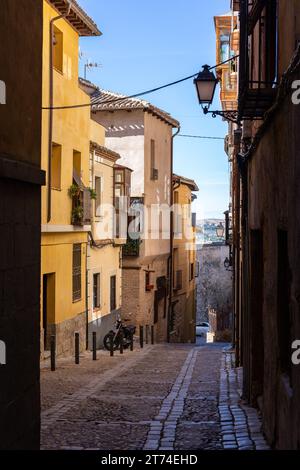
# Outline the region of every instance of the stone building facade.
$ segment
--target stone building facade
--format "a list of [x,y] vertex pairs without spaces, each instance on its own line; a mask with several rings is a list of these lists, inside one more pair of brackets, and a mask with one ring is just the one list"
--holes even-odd
[[[79,333],[81,351],[86,350],[88,314],[86,277],[87,265],[88,233],[91,229],[91,221],[89,179],[91,122],[89,107],[83,107],[78,109],[44,110],[42,118],[42,165],[47,177],[47,185],[42,191],[41,290],[41,358],[50,357],[50,336],[55,336],[57,356],[65,356],[75,353],[75,333]],[[78,5],[75,1],[68,12],[68,1],[43,0],[43,11],[43,104],[56,107],[74,103],[86,103],[88,97],[80,87],[78,81],[79,59],[78,54],[79,38],[85,36],[100,36],[100,32],[94,23]],[[49,40],[51,27],[53,31],[53,43]]]
[[196,281],[199,271],[196,256],[196,243],[195,234],[196,214],[192,214],[192,203],[196,196],[195,192],[200,191],[194,180],[179,175],[173,174],[173,183],[174,230],[173,251],[173,275],[171,320],[170,333],[170,342],[195,342],[196,310]]
[[[276,449],[300,449],[300,368],[292,363],[292,342],[300,338],[299,305],[299,280],[300,276],[299,257],[299,179],[300,175],[299,156],[299,136],[300,108],[292,100],[293,82],[299,78],[300,68],[300,6],[297,0],[279,0],[275,1],[259,0],[254,3],[246,0],[232,2],[232,9],[238,13],[238,24],[230,31],[229,40],[234,53],[239,53],[238,67],[237,122],[229,125],[228,152],[232,165],[232,193],[233,243],[235,342],[238,364],[244,367],[244,397],[261,409],[264,431],[270,444]],[[240,37],[237,49],[233,38]]]
[[[120,164],[133,169],[131,177],[131,206],[132,218],[137,220],[140,216],[140,222],[130,228],[128,243],[123,249],[122,267],[123,271],[122,314],[124,318],[130,318],[132,323],[143,326],[154,324],[156,341],[166,341],[169,337],[170,318],[168,285],[172,268],[170,225],[170,215],[167,215],[167,224],[159,223],[159,228],[152,226],[150,211],[151,207],[155,206],[159,208],[165,206],[170,207],[172,195],[172,130],[179,128],[179,123],[168,114],[143,100],[127,98],[121,95],[97,89],[91,92],[92,100],[92,118],[106,128],[106,145],[112,150],[121,155]],[[137,295],[133,302],[132,289],[137,290],[138,285]],[[159,214],[156,220],[160,220]]]
[[[214,332],[218,332],[217,336],[221,335],[222,331],[231,329],[233,325],[232,318],[233,309],[232,300],[232,271],[225,268],[224,261],[228,256],[229,248],[223,243],[212,243],[210,244],[198,245],[197,250],[197,259],[199,267],[199,275],[197,278],[197,324],[210,321],[209,313],[213,311],[216,316],[216,323],[215,328],[212,328]],[[228,338],[230,332],[228,330]]]
[[[0,366],[0,449],[39,449],[40,416],[39,372],[40,290],[40,225],[41,187],[45,182],[45,176],[41,169],[42,76],[42,58],[43,4],[41,0],[1,0],[0,52],[0,79],[6,84],[6,104],[0,104],[0,229],[1,233],[0,256],[0,341],[5,345],[6,363]],[[22,23],[18,22],[15,18],[22,18]]]

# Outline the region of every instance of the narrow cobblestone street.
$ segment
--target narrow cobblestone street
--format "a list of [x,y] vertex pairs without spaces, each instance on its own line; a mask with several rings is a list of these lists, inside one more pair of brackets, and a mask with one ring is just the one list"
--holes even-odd
[[241,371],[233,368],[233,358],[226,344],[209,344],[207,345],[165,345],[147,346],[141,349],[137,346],[134,352],[126,351],[123,356],[118,353],[112,358],[104,351],[98,352],[98,361],[92,361],[90,352],[82,355],[80,365],[76,365],[69,359],[58,360],[57,372],[51,372],[48,365],[44,365],[41,372],[42,388],[42,449],[145,450],[210,450],[233,449],[263,449],[268,448],[261,433],[261,424],[255,409],[244,405],[240,398]]

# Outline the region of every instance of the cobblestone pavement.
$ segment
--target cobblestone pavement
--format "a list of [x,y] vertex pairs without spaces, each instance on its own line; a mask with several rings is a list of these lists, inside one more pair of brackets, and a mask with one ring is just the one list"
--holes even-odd
[[123,356],[118,353],[112,358],[104,351],[99,352],[97,361],[92,361],[90,352],[83,354],[78,366],[70,358],[57,361],[57,372],[51,372],[47,363],[43,364],[41,372],[42,392],[42,430],[41,435],[42,449],[142,450],[185,450],[235,448],[265,448],[265,443],[260,432],[260,423],[256,411],[240,402],[239,385],[241,378],[241,371],[232,368],[232,356],[230,352],[223,353],[224,345],[163,345],[147,346],[143,349],[136,348],[134,352],[126,351]]
[[268,450],[269,448],[261,432],[261,421],[255,409],[247,405],[241,400],[242,384],[242,368],[234,369],[234,354],[228,350],[224,350],[222,361],[220,386],[219,411],[221,423],[222,443],[224,449],[255,450]]

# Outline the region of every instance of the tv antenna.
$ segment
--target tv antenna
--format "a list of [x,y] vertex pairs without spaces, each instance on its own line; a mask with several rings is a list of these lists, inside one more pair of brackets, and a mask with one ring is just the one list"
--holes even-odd
[[89,71],[94,68],[101,68],[102,66],[102,64],[94,62],[90,62],[92,61],[88,59],[86,63],[84,65],[84,78],[86,81],[87,77],[87,71]]

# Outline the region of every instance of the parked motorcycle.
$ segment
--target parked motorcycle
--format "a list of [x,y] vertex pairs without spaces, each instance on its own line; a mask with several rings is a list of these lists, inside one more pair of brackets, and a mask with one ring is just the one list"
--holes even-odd
[[[119,315],[115,323],[115,329],[106,334],[103,341],[105,349],[110,350],[110,341],[111,335],[113,338],[113,351],[117,350],[120,346],[121,338],[123,338],[123,348],[126,349],[130,346],[132,337],[136,331],[136,327],[132,325],[124,326],[121,318]],[[128,321],[127,319],[123,321]]]

